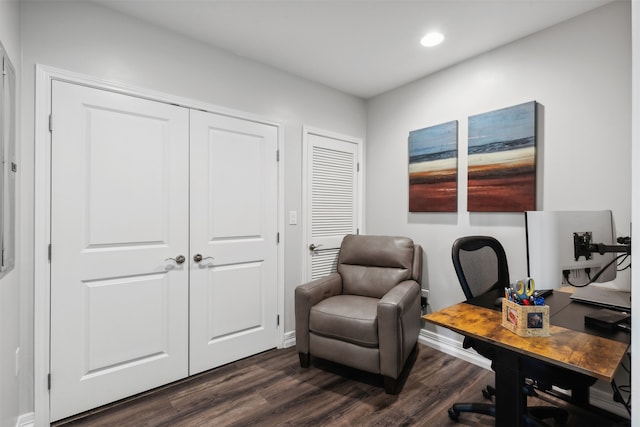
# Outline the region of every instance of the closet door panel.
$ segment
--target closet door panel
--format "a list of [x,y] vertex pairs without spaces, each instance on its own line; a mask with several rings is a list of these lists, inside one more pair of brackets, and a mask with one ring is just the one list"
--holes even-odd
[[188,109],[89,87],[55,81],[52,85],[51,270],[51,420],[57,420],[184,377],[188,374],[188,263],[179,264],[178,255],[188,256],[188,152],[189,148]]
[[200,111],[191,111],[191,251],[190,374],[196,373],[275,347],[277,342],[277,129],[271,125]]

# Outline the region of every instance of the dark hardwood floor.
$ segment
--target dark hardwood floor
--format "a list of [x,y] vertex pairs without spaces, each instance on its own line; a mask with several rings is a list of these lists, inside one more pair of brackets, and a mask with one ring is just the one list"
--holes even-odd
[[[447,410],[456,401],[482,401],[481,389],[487,384],[493,383],[493,373],[420,344],[417,358],[400,394],[393,397],[384,393],[381,379],[376,376],[342,367],[323,360],[313,359],[310,369],[301,369],[295,348],[272,350],[90,412],[77,417],[59,421],[53,426],[245,426],[249,425],[264,426],[493,426],[494,419],[484,415],[462,414],[458,423],[448,419]],[[571,411],[567,427],[588,426],[600,427],[630,425],[617,419],[609,418],[558,402]],[[531,404],[559,404],[554,398],[530,399]]]

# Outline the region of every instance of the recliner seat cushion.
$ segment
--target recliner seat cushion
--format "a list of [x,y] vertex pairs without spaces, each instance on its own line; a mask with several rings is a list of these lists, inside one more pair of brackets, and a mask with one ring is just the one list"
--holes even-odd
[[377,306],[379,299],[354,295],[338,295],[322,301],[311,308],[309,320],[309,328],[312,333],[366,347],[378,347],[379,343],[378,338]]

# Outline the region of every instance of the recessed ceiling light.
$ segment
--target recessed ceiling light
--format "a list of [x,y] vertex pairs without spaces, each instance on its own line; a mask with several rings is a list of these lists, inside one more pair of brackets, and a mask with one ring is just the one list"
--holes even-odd
[[420,42],[423,46],[428,47],[433,47],[439,45],[444,39],[444,35],[438,32],[430,32],[423,37]]

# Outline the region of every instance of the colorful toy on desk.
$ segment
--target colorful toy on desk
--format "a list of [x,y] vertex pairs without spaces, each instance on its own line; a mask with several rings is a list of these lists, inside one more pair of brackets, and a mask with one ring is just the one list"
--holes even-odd
[[544,298],[538,295],[535,291],[535,282],[533,278],[528,278],[524,279],[518,280],[512,284],[510,288],[505,288],[505,298],[509,301],[522,305],[544,305]]

